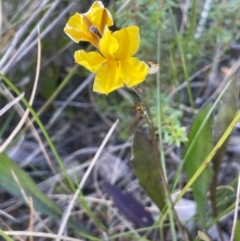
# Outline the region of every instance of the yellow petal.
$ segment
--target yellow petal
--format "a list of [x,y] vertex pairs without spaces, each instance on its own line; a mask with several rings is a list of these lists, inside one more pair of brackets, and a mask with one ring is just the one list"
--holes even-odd
[[95,72],[100,69],[101,65],[105,62],[105,60],[103,56],[97,52],[94,52],[94,51],[86,53],[84,50],[79,50],[74,53],[74,58],[76,62],[77,63],[83,66],[89,70],[89,71],[94,72]]
[[86,37],[86,33],[88,33],[88,27],[83,18],[80,14],[76,13],[74,15],[70,17],[64,29],[64,30],[69,36],[72,40],[78,43],[82,38]]
[[94,81],[93,90],[94,92],[98,92],[104,94],[108,94],[113,91],[124,86],[124,84],[121,78],[120,77],[120,69],[118,63],[115,61],[109,61],[104,64],[103,64],[101,68],[97,73]]
[[64,29],[64,31],[74,42],[85,41],[89,42],[95,46],[96,47],[98,47],[99,38],[98,35],[89,31],[89,27],[83,16],[77,13],[76,14],[70,17]]
[[145,62],[141,61],[137,58],[133,57],[131,57],[120,62],[120,69],[123,80],[126,85],[130,88],[139,84],[144,81],[149,71],[149,67]]
[[116,31],[111,35],[115,37],[119,44],[119,48],[118,49],[115,53],[115,57],[121,60],[128,58],[134,55],[137,51],[139,47],[140,43],[139,28],[136,26],[131,26],[122,29],[118,31]]
[[110,60],[114,60],[115,59],[114,54],[117,50],[119,47],[119,45],[116,39],[112,36],[111,31],[107,28],[109,27],[105,27],[104,33],[101,39],[100,38],[99,47],[100,51],[106,59]]
[[113,20],[111,14],[108,10],[109,9],[104,8],[104,6],[101,1],[95,1],[92,5],[88,12],[84,14],[84,15],[88,17],[92,23],[99,31],[102,35],[105,26],[112,26],[113,24]]
[[112,26],[113,24],[113,23],[112,19],[109,18],[109,14],[110,14],[108,10],[105,8],[102,13],[102,17],[101,19],[100,26],[98,28],[101,35],[103,35],[105,27],[106,26]]

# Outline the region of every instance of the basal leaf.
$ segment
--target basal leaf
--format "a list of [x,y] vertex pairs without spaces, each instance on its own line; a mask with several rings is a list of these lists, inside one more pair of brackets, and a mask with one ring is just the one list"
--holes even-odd
[[[207,120],[201,130],[200,134],[195,139],[195,137],[206,117],[211,107],[211,104],[208,104],[200,110],[193,123],[189,131],[188,137],[188,141],[185,146],[183,157],[185,160],[184,167],[189,180],[197,170],[202,163],[213,148],[212,139],[212,124],[213,120],[212,116]],[[209,187],[209,184],[211,177],[210,167],[206,167],[203,172],[195,182],[192,187],[195,200],[197,202],[197,206],[198,224],[200,228],[205,228],[206,224],[207,224],[206,219],[207,218],[205,214],[207,205],[207,198],[206,198]],[[185,155],[186,153],[189,153],[185,156]]]
[[164,187],[161,181],[160,174],[159,176],[158,166],[156,162],[156,158],[153,146],[151,142],[143,135],[139,132],[136,132],[134,136],[133,145],[132,149],[133,155],[132,163],[135,174],[140,184],[145,190],[148,194],[151,199],[156,203],[160,210],[162,210],[165,204],[165,196]]

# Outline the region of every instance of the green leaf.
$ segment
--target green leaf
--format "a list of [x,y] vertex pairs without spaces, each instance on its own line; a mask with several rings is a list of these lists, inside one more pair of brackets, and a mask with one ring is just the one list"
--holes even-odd
[[[199,134],[196,140],[195,137],[206,117],[211,107],[211,103],[202,108],[196,117],[189,131],[188,138],[189,141],[186,143],[184,151],[183,158],[185,157],[184,167],[189,180],[193,176],[212,149],[213,148],[212,139],[212,124],[213,120],[212,116],[206,121]],[[192,187],[195,200],[197,203],[197,211],[198,219],[197,217],[199,227],[203,229],[206,228],[207,222],[205,213],[208,202],[206,198],[209,186],[211,175],[210,168],[207,166],[203,172],[195,182]],[[188,153],[186,157],[185,156],[186,153]]]
[[161,211],[165,205],[165,194],[163,184],[161,183],[161,179],[159,173],[154,150],[152,143],[143,135],[139,132],[135,132],[133,143],[132,152],[133,150],[133,156],[132,163],[135,174],[140,184],[145,190],[149,196],[155,203],[158,206]]
[[[7,192],[20,199],[26,204],[26,201],[22,194],[21,189],[22,189],[27,197],[32,197],[34,208],[35,210],[52,217],[56,219],[60,220],[62,216],[62,210],[50,199],[42,192],[34,182],[32,178],[24,171],[11,159],[6,155],[0,152],[0,184]],[[91,236],[87,230],[74,222],[70,220],[68,225],[78,231],[85,236]]]

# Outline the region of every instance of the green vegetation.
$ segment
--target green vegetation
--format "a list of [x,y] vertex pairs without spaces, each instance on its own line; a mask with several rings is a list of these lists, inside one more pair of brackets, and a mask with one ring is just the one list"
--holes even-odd
[[[24,0],[18,1],[0,1],[0,193],[0,209],[3,216],[0,226],[0,239],[13,240],[17,237],[27,237],[31,240],[106,240],[207,240],[239,240],[240,227],[237,213],[239,190],[238,170],[239,142],[237,122],[240,118],[238,110],[239,86],[239,77],[237,73],[240,63],[240,5],[239,1],[189,1],[119,0],[102,2],[112,14],[115,25],[110,29],[115,30],[136,24],[140,29],[141,45],[136,56],[147,63],[151,61],[160,65],[160,73],[147,76],[146,80],[135,89],[121,88],[106,96],[92,92],[93,75],[81,66],[75,64],[73,55],[76,50],[94,51],[93,47],[87,42],[74,43],[63,31],[70,16],[77,12],[82,13],[87,12],[93,1]],[[104,186],[104,182],[108,182],[132,194],[155,219],[149,218],[149,225],[136,222],[142,219],[140,209],[129,209],[126,197],[111,186]]]

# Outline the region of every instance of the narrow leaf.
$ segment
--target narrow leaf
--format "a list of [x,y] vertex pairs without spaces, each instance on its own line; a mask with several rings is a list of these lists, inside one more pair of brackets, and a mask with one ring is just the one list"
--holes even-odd
[[[185,146],[183,157],[184,158],[186,153],[188,153],[185,159],[184,167],[189,180],[197,170],[202,163],[213,148],[212,139],[212,124],[213,120],[212,116],[207,120],[202,128],[200,133],[196,139],[195,137],[206,117],[211,107],[211,104],[208,104],[200,110],[199,114],[196,117],[189,131],[188,137],[188,141]],[[205,214],[207,205],[207,200],[206,198],[210,180],[211,176],[210,168],[206,167],[202,173],[192,186],[193,190],[194,197],[197,203],[197,207],[198,223],[199,227],[203,229],[206,227],[207,222],[207,218]]]
[[161,211],[165,204],[165,194],[164,189],[159,173],[154,150],[152,143],[143,135],[139,132],[136,132],[134,136],[133,145],[132,149],[133,155],[132,163],[135,174],[140,184],[145,190],[149,196],[155,203]]

